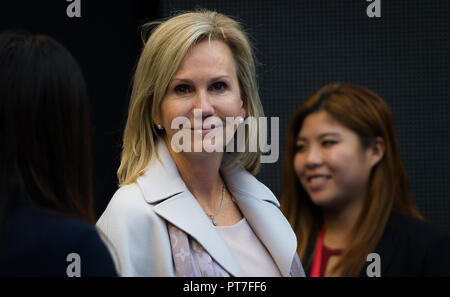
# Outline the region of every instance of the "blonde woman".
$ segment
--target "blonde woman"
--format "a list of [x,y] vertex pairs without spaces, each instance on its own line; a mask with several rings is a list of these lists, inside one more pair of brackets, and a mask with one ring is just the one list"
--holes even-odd
[[[236,21],[217,12],[197,11],[180,14],[165,21],[151,24],[154,28],[144,47],[136,69],[127,123],[125,127],[121,163],[118,173],[120,186],[96,225],[106,233],[118,251],[122,269],[121,274],[125,276],[303,276],[304,272],[296,253],[297,241],[294,232],[278,208],[279,204],[271,191],[254,177],[259,168],[260,151],[222,152],[231,139],[218,137],[213,143],[219,145],[223,150],[208,151],[204,145],[209,133],[216,132],[226,136],[227,118],[237,119],[231,129],[234,134],[245,118],[263,116],[256,83],[253,53],[247,36]],[[187,120],[188,127],[173,124],[180,118]],[[175,144],[180,136],[185,136],[181,150]],[[251,135],[246,125],[245,143],[247,148]],[[214,125],[205,125],[211,119],[215,119]]]

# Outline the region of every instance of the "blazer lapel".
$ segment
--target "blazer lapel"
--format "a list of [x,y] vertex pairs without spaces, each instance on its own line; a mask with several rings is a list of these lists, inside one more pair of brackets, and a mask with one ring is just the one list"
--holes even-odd
[[243,272],[228,248],[226,244],[222,239],[196,200],[190,192],[183,192],[160,203],[154,207],[154,211],[166,220],[194,238],[210,255],[218,263],[233,276],[244,276]]
[[148,169],[144,175],[138,178],[137,182],[143,193],[145,200],[150,204],[154,205],[153,209],[158,215],[194,238],[219,264],[233,276],[244,276],[243,272],[225,243],[217,232],[197,201],[187,188],[179,174],[178,170],[170,155],[164,142],[160,140],[157,144],[157,151],[159,158],[154,158],[149,164]]
[[[145,174],[136,180],[142,191],[146,201],[154,206],[153,210],[160,216],[188,234],[198,241],[213,258],[226,270],[233,276],[244,276],[243,272],[223,240],[215,229],[197,201],[189,191],[180,176],[178,170],[169,153],[164,141],[158,141],[157,146],[157,151],[159,158],[152,159]],[[280,204],[271,191],[243,168],[239,167],[233,170],[221,170],[226,184],[243,214],[257,236],[269,251],[283,276],[289,276],[297,245],[296,237],[289,224],[278,208]]]
[[158,157],[154,157],[150,162],[145,173],[137,179],[137,183],[143,193],[144,199],[149,203],[153,204],[166,199],[174,195],[187,191],[187,189],[179,173],[177,168],[170,155],[165,145],[164,141],[158,141],[156,146]]
[[[383,234],[374,251],[376,253],[380,256],[381,264],[381,272],[380,270],[381,277],[386,276],[393,276],[388,274],[387,273],[392,269],[391,266],[393,264],[394,254],[399,241],[402,235],[402,233],[398,226],[398,218],[396,214],[392,213],[385,227]],[[366,261],[360,273],[360,277],[367,277],[367,268],[371,263]]]
[[[398,230],[398,218],[395,214],[391,214],[391,215],[386,225],[382,236],[375,250],[375,252],[379,254],[381,259],[381,276],[385,276],[390,269],[392,263],[392,259],[400,237],[399,234],[402,234],[401,230]],[[366,274],[367,268],[362,271]]]

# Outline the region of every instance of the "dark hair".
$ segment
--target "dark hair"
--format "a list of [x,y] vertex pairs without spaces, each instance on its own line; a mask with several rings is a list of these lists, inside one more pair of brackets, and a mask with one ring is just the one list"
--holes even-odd
[[342,256],[337,266],[342,276],[358,276],[365,262],[367,255],[373,251],[381,238],[386,224],[393,210],[407,216],[423,219],[411,194],[405,170],[403,165],[395,132],[393,115],[387,103],[379,96],[366,88],[346,83],[330,83],[317,91],[309,97],[295,113],[291,121],[288,131],[283,185],[280,202],[282,210],[291,224],[298,238],[298,252],[303,264],[306,268],[311,266],[313,256],[308,254],[309,247],[315,243],[322,224],[322,213],[320,207],[314,204],[299,181],[294,169],[295,143],[305,118],[309,115],[320,111],[324,111],[341,124],[355,132],[359,137],[362,146],[367,147],[375,137],[384,138],[385,150],[382,160],[372,169],[362,212],[353,228],[352,233],[353,240]]
[[88,98],[84,79],[78,63],[66,49],[52,38],[44,35],[33,35],[23,32],[3,32],[0,37],[0,133],[2,140],[0,147],[0,224],[4,221],[8,208],[16,197],[11,193],[18,190],[28,200],[38,207],[54,210],[65,215],[81,219],[94,224],[91,147]]

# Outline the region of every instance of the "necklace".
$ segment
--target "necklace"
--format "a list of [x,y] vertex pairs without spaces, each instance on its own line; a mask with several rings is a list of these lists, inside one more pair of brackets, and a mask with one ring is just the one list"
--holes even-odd
[[224,194],[225,188],[223,183],[222,188],[222,195],[219,208],[215,214],[207,214],[211,219],[214,226],[217,226],[218,224],[217,220],[215,218],[220,212],[221,211],[224,198]]

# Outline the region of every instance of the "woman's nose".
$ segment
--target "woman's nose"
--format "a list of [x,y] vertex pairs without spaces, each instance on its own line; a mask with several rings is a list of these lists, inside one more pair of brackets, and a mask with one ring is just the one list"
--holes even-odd
[[311,146],[307,152],[306,159],[306,166],[310,169],[318,166],[322,164],[322,154],[321,149],[316,146]]
[[205,90],[200,90],[196,95],[194,107],[197,111],[196,113],[196,117],[198,117],[200,113],[199,112],[200,110],[202,120],[210,116],[214,115],[215,110],[210,97],[207,91]]

